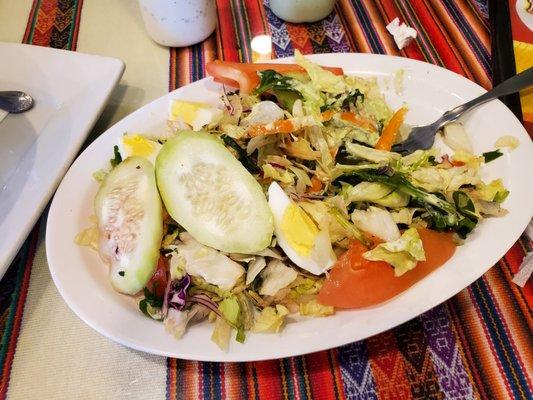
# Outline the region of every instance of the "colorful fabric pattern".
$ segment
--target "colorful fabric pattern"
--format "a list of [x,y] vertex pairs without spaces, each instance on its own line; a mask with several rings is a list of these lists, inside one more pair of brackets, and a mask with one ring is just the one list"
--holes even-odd
[[[510,281],[532,243],[523,236],[488,273],[449,301],[398,327],[365,340],[330,350],[286,359],[247,363],[210,363],[167,359],[167,399],[482,399],[528,399],[533,397],[531,377],[532,366],[533,286],[530,281],[523,290]],[[296,25],[281,21],[270,10],[268,0],[217,0],[219,24],[217,32],[201,44],[181,49],[170,49],[169,90],[205,77],[205,62],[217,58],[247,61],[252,60],[251,37],[262,34],[272,35],[274,57],[291,56],[296,48],[304,53],[339,52],[370,52],[404,56],[437,64],[463,75],[485,87],[490,87],[490,40],[487,18],[487,6],[485,0],[364,0],[338,0],[333,13],[325,19],[313,24]],[[31,270],[37,234],[36,227],[0,284],[0,399],[5,397]],[[82,0],[35,0],[24,39],[28,43],[75,50]],[[414,27],[419,33],[418,39],[402,51],[397,50],[385,27],[395,16]]]

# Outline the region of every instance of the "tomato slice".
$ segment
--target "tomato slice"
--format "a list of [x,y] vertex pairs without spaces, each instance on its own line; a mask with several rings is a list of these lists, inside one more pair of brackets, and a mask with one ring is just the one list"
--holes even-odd
[[366,247],[357,241],[352,242],[348,250],[341,255],[326,279],[321,290],[318,295],[318,302],[340,308],[360,308],[375,305],[388,300],[403,292],[447,261],[454,253],[456,247],[451,234],[438,232],[427,229],[418,229],[426,254],[426,261],[419,262],[415,268],[399,277],[395,277],[393,268],[388,263],[377,261],[370,261],[363,258],[363,253],[367,251]]
[[154,293],[156,297],[163,298],[167,284],[168,278],[169,265],[167,257],[160,255],[156,269],[153,275],[149,281],[146,286],[150,292]]
[[[238,87],[243,94],[249,94],[253,89],[259,85],[259,78],[257,74],[258,71],[273,70],[281,74],[296,72],[306,72],[303,68],[295,64],[258,63],[243,63],[216,60],[206,64],[206,69],[209,75],[213,76],[215,81],[232,86]],[[343,68],[334,67],[322,67],[337,75],[343,75]]]

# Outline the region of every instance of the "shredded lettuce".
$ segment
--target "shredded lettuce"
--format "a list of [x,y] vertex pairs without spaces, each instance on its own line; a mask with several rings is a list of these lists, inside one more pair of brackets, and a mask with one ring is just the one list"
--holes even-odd
[[206,282],[217,286],[223,290],[231,290],[245,271],[241,265],[235,262],[225,255],[214,249],[203,245],[198,242],[188,233],[183,233],[179,235],[182,243],[177,245],[176,248],[179,266],[184,265],[183,268],[189,275],[203,278]]
[[280,290],[291,284],[296,278],[298,274],[294,269],[287,266],[281,261],[276,259],[270,260],[266,268],[262,270],[261,274],[262,282],[259,292],[260,295],[266,295],[273,296]]
[[465,166],[446,168],[432,167],[422,167],[412,172],[409,177],[412,183],[430,192],[452,192],[464,185],[476,185],[480,183],[481,179],[476,169]]
[[238,300],[235,296],[231,296],[222,300],[219,304],[219,309],[228,323],[236,327],[239,323],[239,317],[240,309]]
[[254,125],[258,125],[267,124],[283,119],[285,115],[283,110],[275,103],[271,101],[261,101],[253,106],[252,110],[249,115],[241,120],[240,125],[245,127]]
[[399,163],[399,169],[404,172],[408,173],[416,170],[421,167],[432,167],[437,164],[435,160],[439,155],[438,149],[433,148],[428,150],[418,150],[406,156],[402,157]]
[[509,193],[505,188],[501,179],[496,179],[487,184],[480,182],[472,193],[476,198],[482,200],[492,202],[502,203],[507,197]]
[[99,232],[98,227],[95,220],[92,225],[78,233],[74,239],[74,243],[80,246],[86,246],[98,252]]
[[211,340],[216,343],[221,350],[228,351],[231,334],[231,326],[222,318],[216,318],[213,331],[211,336]]
[[516,149],[520,144],[519,140],[516,137],[508,135],[504,135],[497,139],[495,143],[495,147],[498,148],[508,147],[512,150]]
[[364,181],[354,186],[344,185],[341,193],[346,202],[349,203],[363,201],[369,201],[373,202],[377,200],[381,199],[385,197],[394,191],[394,187],[386,184],[375,182],[366,182]]
[[181,339],[184,334],[186,330],[187,325],[189,321],[188,315],[188,311],[179,311],[176,309],[172,308],[168,310],[167,316],[164,320],[164,324],[166,331],[172,335],[177,339]]
[[257,276],[266,266],[266,261],[264,257],[256,257],[249,263],[245,281],[246,285],[248,285],[252,283]]
[[302,201],[297,203],[316,222],[320,231],[327,231],[332,242],[337,242],[345,238],[346,234],[345,230],[331,214],[331,206],[323,201]]
[[295,62],[306,70],[311,80],[310,85],[323,92],[335,94],[340,94],[348,90],[347,86],[343,76],[336,75],[331,72],[324,69],[308,60],[297,50],[295,50]]
[[312,300],[306,303],[301,303],[299,306],[299,314],[305,316],[322,317],[335,314],[334,306],[329,306],[323,305],[319,303],[315,300]]
[[313,279],[306,277],[300,275],[294,282],[289,294],[289,297],[295,300],[302,296],[312,295],[317,294],[320,290],[322,286],[322,279]]
[[352,214],[351,218],[356,227],[357,227],[363,231],[376,236],[386,241],[393,241],[400,238],[400,232],[389,211],[381,208],[371,206],[366,211],[362,210],[355,210]]
[[279,332],[280,329],[285,319],[289,312],[287,308],[282,305],[278,304],[274,307],[270,306],[263,309],[255,318],[255,322],[251,330],[254,332]]
[[422,242],[416,228],[410,228],[403,233],[399,239],[393,241],[380,244],[373,249],[364,253],[363,257],[369,260],[376,261],[386,261],[394,267],[395,276],[399,276],[416,267],[418,261],[425,261],[426,258]]
[[445,125],[442,132],[442,137],[445,144],[449,146],[452,150],[457,151],[463,151],[469,153],[473,153],[472,145],[464,128],[461,123],[450,123]]
[[411,208],[402,208],[394,211],[391,211],[391,215],[395,223],[398,224],[411,225],[413,221],[414,212],[419,211],[423,209]]
[[292,184],[294,181],[293,177],[290,172],[286,169],[282,168],[277,168],[268,163],[261,166],[263,173],[263,178],[270,178],[276,181],[286,184]]
[[372,148],[354,143],[345,143],[346,149],[349,154],[354,158],[367,160],[371,162],[377,163],[388,164],[392,162],[401,158],[400,154],[383,150],[374,149]]

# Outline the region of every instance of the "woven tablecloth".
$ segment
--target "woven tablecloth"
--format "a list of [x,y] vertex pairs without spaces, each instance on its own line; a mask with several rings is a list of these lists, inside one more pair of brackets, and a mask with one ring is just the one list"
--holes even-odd
[[[44,246],[46,211],[0,283],[0,399],[131,399],[341,399],[532,399],[532,281],[523,289],[510,282],[532,242],[523,236],[489,272],[450,300],[401,326],[368,339],[331,350],[298,357],[251,363],[216,363],[192,362],[149,355],[125,348],[97,334],[77,318],[63,302],[50,278]],[[251,61],[250,39],[257,35],[271,34],[274,57],[290,56],[296,48],[304,53],[369,52],[404,56],[443,66],[489,88],[491,83],[490,37],[486,0],[339,0],[332,14],[320,22],[303,25],[287,24],[272,14],[267,0],[218,0],[218,30],[202,44],[182,49],[168,49],[156,45],[146,36],[136,0],[0,0],[0,40],[35,44],[117,57],[126,61],[126,72],[90,137],[96,137],[112,124],[137,108],[173,89],[205,76],[205,62],[216,59]],[[418,38],[404,50],[398,51],[385,26],[397,16],[418,31]]]

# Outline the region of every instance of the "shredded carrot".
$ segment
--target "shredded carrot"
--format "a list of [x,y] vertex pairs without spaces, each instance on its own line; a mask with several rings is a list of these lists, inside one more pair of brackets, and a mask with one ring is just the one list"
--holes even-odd
[[373,121],[358,114],[351,112],[343,112],[339,114],[341,119],[352,123],[357,126],[370,131],[376,131],[377,127]]
[[282,120],[276,121],[271,124],[265,125],[256,125],[252,126],[247,129],[247,133],[249,137],[254,137],[262,135],[269,135],[283,133],[290,133],[295,132],[298,128],[293,121],[289,119]]
[[379,139],[374,147],[380,150],[390,151],[396,139],[396,137],[403,122],[407,109],[406,107],[402,107],[395,112],[386,126],[385,126]]
[[309,192],[314,193],[318,192],[322,190],[323,184],[322,182],[318,177],[314,176],[311,179],[311,185],[309,189]]
[[335,113],[333,110],[327,110],[321,114],[321,118],[322,122],[325,122],[330,121]]

